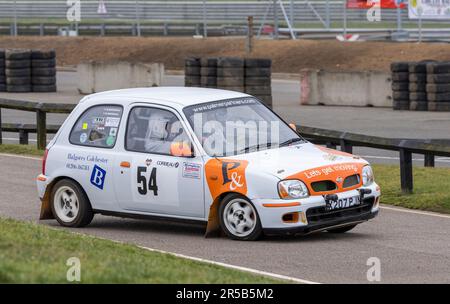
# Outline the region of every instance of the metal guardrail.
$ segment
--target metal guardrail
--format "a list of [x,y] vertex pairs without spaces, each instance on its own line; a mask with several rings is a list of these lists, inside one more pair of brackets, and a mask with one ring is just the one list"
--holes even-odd
[[[401,188],[404,193],[412,193],[413,189],[413,176],[412,153],[425,155],[425,161],[424,165],[428,167],[434,167],[434,156],[443,156],[450,157],[450,144],[448,140],[429,140],[388,138],[358,134],[303,126],[296,126],[297,130],[306,138],[312,142],[318,144],[323,144],[330,148],[335,148],[339,145],[342,152],[352,153],[354,147],[367,147],[385,150],[398,151],[400,156],[400,164]],[[2,142],[2,132],[19,132],[19,142],[22,144],[28,144],[28,133],[37,133],[37,145],[38,149],[44,149],[46,145],[46,139],[47,133],[56,133],[60,126],[56,125],[46,125],[46,113],[70,113],[76,105],[74,104],[45,103],[4,99],[0,99],[0,145]],[[1,108],[17,110],[36,112],[36,125],[32,124],[27,124],[1,123]]]

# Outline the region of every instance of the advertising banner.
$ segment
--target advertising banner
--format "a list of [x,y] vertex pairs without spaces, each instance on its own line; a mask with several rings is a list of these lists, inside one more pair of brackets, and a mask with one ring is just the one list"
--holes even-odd
[[418,19],[420,14],[422,19],[450,19],[450,0],[409,0],[408,13],[410,19]]
[[[350,9],[368,9],[372,7],[378,1],[366,0],[347,0],[347,8]],[[400,8],[404,8],[406,7],[406,3],[404,1],[400,0],[379,0],[381,9],[396,9],[400,4]]]

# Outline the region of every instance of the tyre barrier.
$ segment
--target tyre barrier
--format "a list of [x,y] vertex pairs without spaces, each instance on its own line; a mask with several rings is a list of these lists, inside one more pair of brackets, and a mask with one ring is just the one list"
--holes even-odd
[[190,87],[201,87],[216,88],[247,93],[254,96],[266,105],[272,107],[271,76],[271,59],[246,58],[248,59],[231,57],[209,58],[198,58],[192,57],[185,59],[185,86]]
[[271,69],[272,63],[271,59],[257,58],[246,58],[245,61],[245,93],[255,96],[257,98],[267,106],[271,108],[272,106],[271,76]]
[[22,49],[8,49],[4,51],[0,49],[0,91],[5,91],[13,93],[38,92],[56,92],[56,55],[54,50],[46,51]]
[[410,110],[409,87],[409,62],[393,62],[390,67],[391,71],[391,77],[392,81],[391,86],[392,90],[393,110]]
[[394,62],[391,64],[392,82],[391,86],[392,88],[393,110],[399,110],[426,111],[450,111],[450,62],[440,62],[428,60],[417,62]]

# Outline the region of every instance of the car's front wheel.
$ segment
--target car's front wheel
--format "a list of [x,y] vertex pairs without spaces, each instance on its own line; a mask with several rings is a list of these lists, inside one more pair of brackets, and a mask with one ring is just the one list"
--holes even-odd
[[230,194],[225,197],[220,206],[219,212],[220,218],[220,224],[222,229],[229,238],[236,240],[241,240],[250,241],[257,240],[262,234],[262,228],[258,214],[255,208],[251,202],[243,196],[236,194]]
[[57,220],[62,226],[69,227],[82,227],[88,225],[92,220],[94,215],[89,201],[86,195],[79,185],[71,180],[65,179],[57,182],[53,187],[51,195],[51,206],[53,214]]

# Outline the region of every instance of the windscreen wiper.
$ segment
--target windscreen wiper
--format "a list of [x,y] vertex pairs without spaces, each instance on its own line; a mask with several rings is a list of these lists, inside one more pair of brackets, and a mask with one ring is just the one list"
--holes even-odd
[[280,147],[291,145],[293,143],[301,141],[304,141],[304,139],[300,138],[292,138],[280,144]]

